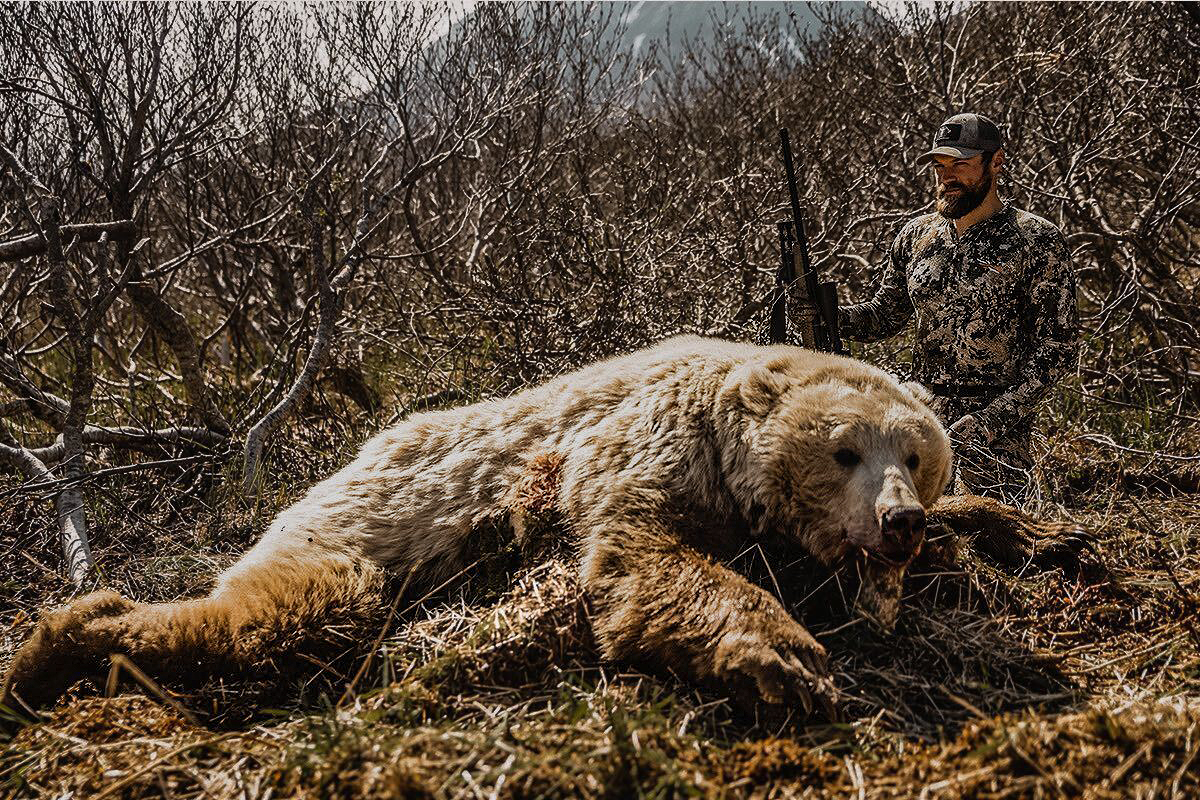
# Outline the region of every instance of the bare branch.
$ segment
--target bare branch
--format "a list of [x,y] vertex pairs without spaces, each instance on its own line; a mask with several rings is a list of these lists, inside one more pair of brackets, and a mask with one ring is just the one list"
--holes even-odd
[[[110,239],[127,239],[133,236],[134,225],[132,220],[118,220],[113,222],[68,224],[61,226],[62,235],[68,241],[75,239],[82,242],[96,242],[106,235]],[[0,262],[16,261],[43,254],[46,250],[46,242],[40,234],[32,234],[0,243]]]

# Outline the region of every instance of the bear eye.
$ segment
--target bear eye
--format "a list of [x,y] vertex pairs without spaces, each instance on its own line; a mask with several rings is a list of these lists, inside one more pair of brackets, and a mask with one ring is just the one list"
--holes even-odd
[[915,471],[918,467],[920,463],[920,460],[918,455],[914,453],[909,456],[905,463],[907,468],[911,471]]
[[842,448],[835,452],[834,458],[841,466],[849,468],[858,465],[861,461],[861,457],[854,451],[847,448]]

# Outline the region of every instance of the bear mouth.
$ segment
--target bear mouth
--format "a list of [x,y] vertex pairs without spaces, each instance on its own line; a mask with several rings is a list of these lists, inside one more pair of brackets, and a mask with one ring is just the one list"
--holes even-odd
[[882,564],[889,567],[906,567],[915,557],[919,548],[905,553],[887,553],[862,547],[860,549],[866,560]]

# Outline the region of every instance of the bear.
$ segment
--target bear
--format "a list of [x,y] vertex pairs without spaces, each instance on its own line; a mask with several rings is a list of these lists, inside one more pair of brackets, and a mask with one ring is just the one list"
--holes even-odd
[[266,663],[328,617],[364,616],[383,596],[387,576],[403,576],[403,587],[434,586],[462,568],[474,530],[502,511],[534,463],[554,460],[556,502],[570,531],[597,645],[605,659],[643,664],[769,704],[783,704],[836,717],[836,696],[823,646],[771,594],[722,563],[756,537],[781,535],[823,566],[859,557],[872,567],[893,614],[903,571],[922,547],[928,509],[943,492],[951,474],[951,449],[944,427],[915,394],[886,372],[851,358],[783,345],[762,346],[684,335],[634,353],[602,361],[502,399],[416,414],[368,439],[353,460],[278,515],[258,542],[220,576],[209,596],[174,603],[139,604],[110,591],[94,592],[43,616],[29,640],[17,651],[3,683],[3,699],[12,708],[44,705],[118,653],[152,676],[168,677],[241,670]]

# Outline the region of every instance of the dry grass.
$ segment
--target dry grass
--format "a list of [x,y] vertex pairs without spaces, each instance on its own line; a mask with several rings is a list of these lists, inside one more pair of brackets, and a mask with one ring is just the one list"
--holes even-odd
[[[1071,507],[1041,506],[1042,513],[1071,517],[1096,529],[1108,578],[1063,575],[1059,570],[1015,576],[967,548],[949,549],[908,580],[904,610],[895,634],[880,635],[847,611],[844,582],[773,560],[773,581],[829,649],[844,696],[845,724],[813,726],[784,714],[738,715],[723,697],[700,693],[670,677],[622,670],[596,658],[585,605],[567,555],[545,544],[557,523],[536,480],[513,498],[525,512],[517,540],[501,529],[480,538],[480,562],[467,581],[418,602],[398,604],[384,628],[363,634],[378,646],[332,671],[314,667],[297,682],[269,687],[230,680],[178,698],[202,721],[198,727],[163,703],[135,692],[104,700],[85,683],[41,724],[22,729],[0,750],[0,788],[12,797],[676,797],[1039,797],[1190,797],[1200,792],[1200,657],[1193,627],[1200,581],[1200,498],[1175,486],[1115,483],[1065,492]],[[202,524],[184,527],[171,503],[136,504],[149,488],[130,483],[111,491],[134,512],[121,539],[97,538],[107,583],[135,596],[164,599],[200,590],[269,517],[315,475],[301,474],[259,510],[220,497],[188,509]],[[37,606],[65,598],[66,588],[40,554],[53,553],[41,507],[14,494],[0,522],[18,533],[3,560],[11,604],[2,609],[4,655],[26,635]],[[1042,467],[1069,481],[1085,470],[1054,462]],[[1074,445],[1051,449],[1053,458],[1081,458]],[[1122,475],[1148,469],[1125,459]],[[1093,456],[1086,469],[1113,469]]]

